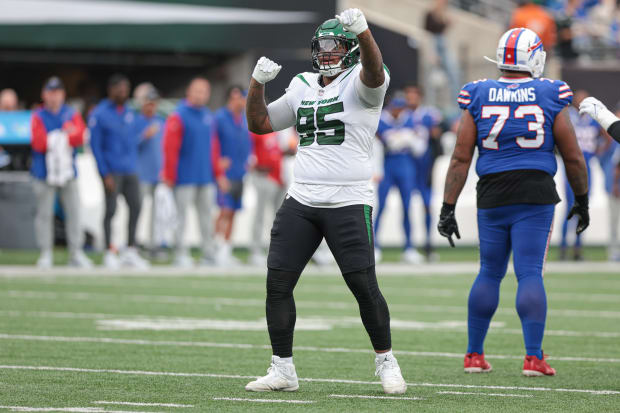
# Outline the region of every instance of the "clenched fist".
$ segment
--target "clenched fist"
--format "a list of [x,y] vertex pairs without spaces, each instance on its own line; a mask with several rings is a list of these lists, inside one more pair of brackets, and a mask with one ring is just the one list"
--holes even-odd
[[335,16],[337,20],[341,23],[346,30],[355,34],[356,36],[368,29],[368,25],[365,17],[363,13],[360,9],[352,8],[344,11],[339,15]]
[[263,84],[274,79],[282,68],[282,66],[267,58],[263,56],[258,61],[254,69],[252,76],[259,83]]
[[584,99],[581,103],[579,107],[579,114],[582,115],[587,114],[600,124],[603,128],[603,129],[607,130],[611,124],[619,119],[610,111],[607,108],[604,104],[597,99],[593,97],[589,97]]

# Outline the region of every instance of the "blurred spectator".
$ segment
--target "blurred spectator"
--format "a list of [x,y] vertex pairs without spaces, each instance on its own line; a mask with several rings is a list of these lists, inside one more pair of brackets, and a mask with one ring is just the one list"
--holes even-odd
[[509,26],[509,28],[515,28],[522,27],[531,29],[538,34],[542,41],[544,49],[548,51],[552,49],[556,42],[556,25],[554,20],[550,13],[543,7],[530,0],[520,0],[519,5],[513,12]]
[[14,89],[7,88],[0,91],[0,111],[18,111],[18,97]]
[[53,264],[52,252],[54,239],[53,226],[53,214],[55,199],[58,192],[64,211],[65,229],[69,251],[69,265],[84,268],[92,268],[92,263],[82,250],[83,240],[80,222],[80,212],[81,206],[76,177],[77,171],[75,163],[76,147],[83,145],[84,139],[85,124],[80,114],[64,103],[66,97],[63,82],[57,77],[51,77],[45,84],[42,91],[43,106],[35,111],[31,118],[32,174],[34,178],[33,184],[37,202],[37,211],[35,219],[36,234],[41,253],[37,263],[38,268],[50,268]]
[[[588,115],[579,115],[578,108],[580,103],[588,96],[588,92],[584,90],[575,90],[572,104],[569,108],[569,116],[574,128],[578,144],[583,153],[587,168],[588,174],[588,187],[590,190],[591,166],[590,161],[594,158],[602,141],[602,130],[599,124]],[[567,251],[568,247],[567,236],[570,221],[566,219],[574,202],[574,194],[567,179],[565,179],[566,209],[566,213],[562,228],[561,246],[560,257],[563,260],[567,259]],[[573,251],[573,260],[583,260],[581,235],[577,233]],[[571,220],[576,222],[576,219]]]
[[[608,253],[609,260],[614,261],[620,261],[620,241],[618,236],[618,232],[620,223],[620,145],[614,143],[615,150],[612,158],[613,166],[613,177],[612,188],[609,200],[610,233],[610,239]],[[620,101],[616,108],[615,114],[620,117]]]
[[257,196],[252,225],[252,231],[249,262],[254,265],[261,266],[266,265],[266,257],[264,253],[264,247],[262,243],[265,214],[268,207],[273,212],[273,216],[283,201],[286,193],[286,187],[282,179],[282,170],[283,152],[280,147],[277,133],[261,135],[250,133],[253,143],[254,163],[253,167],[252,180]]
[[154,86],[150,84],[140,84],[134,92],[134,97],[140,108],[140,112],[137,116],[136,126],[139,139],[138,154],[138,176],[140,181],[142,200],[147,196],[151,197],[151,206],[148,239],[146,245],[153,255],[157,246],[154,239],[155,231],[155,223],[157,204],[154,196],[156,187],[159,181],[162,167],[163,133],[165,119],[157,114],[159,95]]
[[242,207],[241,203],[243,191],[243,179],[247,171],[249,158],[251,150],[251,142],[245,115],[246,95],[245,91],[239,86],[233,86],[228,89],[226,106],[218,110],[215,115],[222,159],[220,166],[224,171],[229,184],[227,193],[219,189],[217,199],[220,208],[220,212],[216,222],[216,232],[220,246],[215,257],[217,265],[239,264],[232,254],[232,249],[230,241],[235,213]]
[[[112,76],[108,82],[108,98],[101,101],[93,111],[89,121],[89,126],[91,133],[91,146],[104,187],[105,197],[104,235],[106,252],[104,256],[104,265],[111,269],[118,269],[121,264],[142,269],[149,267],[148,262],[140,257],[136,248],[136,228],[141,206],[140,184],[137,174],[137,162],[139,138],[136,127],[137,114],[127,105],[130,89],[130,84],[127,77],[118,74]],[[128,234],[127,248],[125,248],[119,258],[112,243],[111,222],[116,210],[118,193],[123,195],[129,209]]]
[[434,253],[431,241],[431,230],[432,218],[431,209],[433,168],[436,158],[442,154],[440,139],[442,132],[441,124],[442,116],[438,109],[423,105],[424,94],[422,88],[416,85],[410,85],[405,88],[405,97],[407,101],[408,108],[412,111],[413,127],[416,133],[416,141],[414,154],[415,172],[414,194],[416,190],[421,197],[424,205],[426,237],[424,249],[427,261],[438,261],[438,255]]
[[[403,216],[403,227],[405,238],[405,242],[403,250],[403,260],[409,263],[416,264],[423,262],[423,257],[414,247],[411,241],[411,221],[409,216],[411,195],[414,187],[416,171],[413,156],[414,146],[416,139],[411,111],[408,110],[405,97],[396,95],[381,115],[377,134],[384,147],[384,173],[378,187],[378,207],[375,222],[375,234],[378,234],[382,215],[385,208],[388,193],[393,186],[397,187],[401,197]],[[376,237],[375,239],[375,261],[380,262],[382,258],[381,247]]]
[[575,49],[573,43],[574,34],[573,33],[573,15],[576,8],[575,1],[569,1],[566,8],[557,13],[556,21],[557,31],[557,50],[559,57],[565,61],[570,61],[576,59],[579,55]]
[[202,241],[202,264],[214,264],[214,251],[211,213],[215,205],[215,181],[223,190],[227,190],[227,182],[219,167],[219,143],[215,136],[215,120],[213,114],[206,108],[210,95],[210,84],[206,78],[197,77],[192,79],[187,89],[186,98],[180,102],[175,112],[170,115],[166,122],[164,134],[164,157],[163,182],[174,189],[177,208],[178,223],[176,237],[176,253],[174,264],[186,268],[194,264],[184,240],[186,217],[190,204],[195,204],[199,221]]
[[432,8],[426,14],[424,28],[431,33],[434,39],[436,52],[439,59],[439,63],[441,67],[447,74],[450,84],[451,95],[452,97],[451,102],[455,101],[459,92],[461,84],[459,70],[454,58],[448,47],[444,34],[451,22],[448,15],[448,0],[435,0]]

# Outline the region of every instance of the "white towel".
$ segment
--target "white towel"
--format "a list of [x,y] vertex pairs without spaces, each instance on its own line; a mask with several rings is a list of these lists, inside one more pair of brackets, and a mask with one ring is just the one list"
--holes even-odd
[[47,135],[46,168],[47,168],[47,180],[48,184],[56,186],[63,186],[69,180],[74,178],[73,153],[73,149],[69,144],[68,134],[61,130],[57,129],[50,131]]
[[153,231],[153,241],[156,246],[164,243],[168,244],[173,238],[177,223],[177,213],[176,204],[173,192],[171,188],[164,184],[158,184],[155,189],[153,198],[153,202],[158,206],[155,209],[155,221]]

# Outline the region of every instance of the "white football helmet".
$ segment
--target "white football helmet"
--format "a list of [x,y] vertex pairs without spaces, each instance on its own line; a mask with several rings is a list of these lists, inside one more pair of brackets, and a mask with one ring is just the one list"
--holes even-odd
[[499,41],[496,55],[497,61],[484,56],[486,60],[490,61],[496,64],[499,69],[528,72],[536,79],[542,75],[546,58],[546,53],[543,49],[542,39],[532,30],[525,28],[515,28],[509,30],[503,34]]

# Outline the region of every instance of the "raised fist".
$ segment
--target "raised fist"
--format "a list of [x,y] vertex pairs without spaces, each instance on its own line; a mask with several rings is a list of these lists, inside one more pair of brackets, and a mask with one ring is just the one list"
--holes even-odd
[[355,8],[351,8],[344,11],[339,15],[335,16],[337,20],[341,23],[346,30],[355,34],[356,36],[368,29],[368,25],[365,17],[363,13],[360,9]]
[[267,58],[263,56],[258,61],[254,69],[252,76],[259,83],[263,84],[274,79],[282,68],[282,66]]

